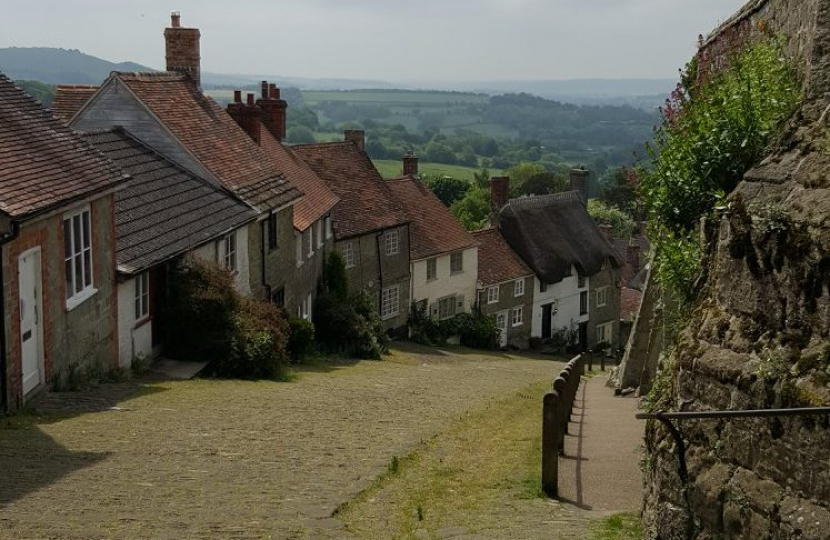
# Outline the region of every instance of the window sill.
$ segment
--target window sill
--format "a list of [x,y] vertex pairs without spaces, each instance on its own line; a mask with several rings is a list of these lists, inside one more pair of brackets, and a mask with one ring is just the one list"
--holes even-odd
[[77,307],[96,294],[99,291],[96,289],[91,287],[84,290],[72,297],[66,300],[66,311],[72,311]]
[[514,323],[513,322],[512,327],[515,328],[523,326],[523,322],[521,323]]
[[398,316],[400,314],[398,313],[391,313],[393,314],[381,315],[381,320],[384,321],[392,319]]
[[458,270],[456,271],[451,271],[451,273],[450,275],[452,276],[460,274],[462,274],[465,272],[462,270]]
[[487,301],[486,305],[494,305],[499,303],[499,301],[497,300],[493,301]]
[[148,315],[143,317],[143,318],[136,321],[133,328],[136,329],[140,328],[140,327],[144,326],[152,321],[152,317]]

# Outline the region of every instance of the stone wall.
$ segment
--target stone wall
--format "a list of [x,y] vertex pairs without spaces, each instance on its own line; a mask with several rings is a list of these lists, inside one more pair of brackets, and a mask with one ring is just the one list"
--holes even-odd
[[[706,281],[690,322],[680,333],[671,359],[659,376],[658,408],[677,410],[760,409],[830,405],[830,144],[829,98],[824,96],[830,47],[830,2],[771,0],[750,4],[732,21],[749,20],[782,31],[790,38],[790,49],[805,76],[805,102],[782,133],[774,151],[748,174],[729,198],[729,206],[704,228]],[[820,417],[686,421],[680,426],[688,445],[689,486],[683,486],[678,473],[676,447],[665,429],[654,423],[648,424],[646,437],[644,518],[647,539],[750,540],[795,539],[826,540],[830,526],[830,417]]]

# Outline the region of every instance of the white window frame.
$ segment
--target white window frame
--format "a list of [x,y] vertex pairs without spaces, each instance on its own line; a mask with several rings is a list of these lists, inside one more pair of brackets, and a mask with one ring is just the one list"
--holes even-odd
[[[589,291],[582,291],[579,293],[580,297],[580,308],[579,315],[585,315],[589,313]],[[583,308],[583,297],[584,299],[584,311]]]
[[[451,274],[463,273],[464,269],[463,258],[463,252],[459,251],[460,252],[454,252],[450,254],[450,266]],[[456,262],[458,263],[456,269]]]
[[524,296],[525,290],[525,279],[519,279],[514,282],[514,297],[519,297]]
[[317,245],[318,249],[322,248],[324,244],[323,232],[324,224],[322,220],[317,222],[316,226],[317,228]]
[[607,323],[598,324],[596,327],[596,333],[597,343],[610,343],[611,339],[611,335],[613,332],[613,322],[605,322]]
[[236,232],[235,231],[223,237],[220,241],[220,253],[222,266],[235,274],[238,270],[238,256]]
[[598,308],[603,307],[607,305],[607,293],[608,287],[601,287],[596,290],[596,307]]
[[296,265],[298,268],[302,266],[304,262],[303,251],[304,241],[304,237],[302,233],[297,232],[294,236],[295,244],[295,249]]
[[400,314],[400,286],[396,284],[382,289],[381,294],[381,306],[380,315],[382,320],[390,319]]
[[310,259],[315,254],[314,247],[314,226],[313,224],[303,233],[304,237],[304,242],[307,243],[307,258]]
[[341,250],[341,254],[343,258],[345,266],[348,269],[356,267],[356,260],[353,242],[348,242],[343,244]]
[[587,284],[587,279],[585,276],[579,275],[578,278],[578,288],[585,288]]
[[[444,320],[448,319],[452,317],[456,314],[456,296],[448,296],[438,300],[438,316],[439,320]],[[442,305],[447,305],[450,307],[446,310],[442,310]]]
[[[427,281],[429,281],[437,279],[437,258],[432,258],[426,259],[426,277]],[[431,265],[433,271],[431,276],[430,267]]]
[[499,302],[499,286],[492,286],[487,288],[487,304],[494,304]]
[[332,226],[332,220],[331,216],[326,216],[325,219],[325,223],[326,239],[331,239],[333,235]]
[[141,322],[149,318],[150,313],[149,304],[149,289],[150,285],[149,278],[149,272],[144,272],[135,276],[134,308],[135,322]]
[[513,308],[511,312],[511,322],[513,327],[523,326],[523,306],[518,306],[520,307]]
[[392,256],[398,255],[400,252],[400,241],[399,234],[398,230],[391,230],[386,232],[385,237],[385,253],[387,257]]
[[[91,209],[89,205],[84,206],[63,215],[64,253],[64,275],[66,290],[66,309],[70,310],[79,305],[97,292],[94,286],[94,255],[92,247],[93,225],[91,217]],[[79,238],[74,233],[74,225],[77,219],[79,226]],[[80,246],[75,244],[80,242]]]

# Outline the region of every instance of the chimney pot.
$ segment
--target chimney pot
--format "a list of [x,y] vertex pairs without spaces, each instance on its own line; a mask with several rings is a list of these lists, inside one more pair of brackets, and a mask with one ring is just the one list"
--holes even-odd
[[235,90],[234,93],[234,103],[241,103],[242,101],[241,94],[241,90]]
[[262,99],[267,99],[269,96],[269,86],[267,81],[262,81],[261,84],[261,95]]
[[179,28],[180,26],[180,12],[176,11],[175,11],[171,13],[171,26],[174,28]]
[[402,157],[403,167],[403,176],[414,176],[418,175],[418,166],[419,158],[412,154],[408,154]]
[[252,106],[255,105],[255,98],[253,93],[247,93],[247,104],[248,106]]
[[583,168],[573,169],[569,173],[570,186],[570,190],[579,192],[583,200],[583,204],[587,207],[588,197],[588,181],[589,171]]
[[179,72],[190,78],[200,90],[201,89],[200,70],[200,33],[198,29],[190,28],[181,28],[179,12],[174,12],[171,16],[171,27],[164,29],[166,61],[166,70],[170,72]]
[[635,275],[640,272],[640,246],[633,241],[633,238],[629,243],[627,247],[627,262],[629,266],[632,270]]
[[362,130],[345,130],[344,135],[345,140],[352,142],[361,150],[365,150],[365,132]]
[[272,99],[280,99],[280,89],[276,87],[277,86],[273,83],[269,85],[269,97]]
[[493,212],[498,213],[507,203],[509,199],[509,177],[493,177],[490,184],[491,206]]

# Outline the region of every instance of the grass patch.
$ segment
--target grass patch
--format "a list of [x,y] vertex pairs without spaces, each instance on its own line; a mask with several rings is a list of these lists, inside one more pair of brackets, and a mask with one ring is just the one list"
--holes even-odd
[[[480,170],[476,168],[427,162],[419,163],[419,172],[430,174],[441,174],[471,182],[473,181],[473,174]],[[384,178],[393,178],[402,175],[402,165],[400,160],[372,160],[375,166]],[[502,171],[495,169],[490,169],[491,176],[498,176]]]
[[637,540],[642,539],[642,528],[639,516],[632,513],[623,513],[611,516],[600,522],[592,531],[591,540]]

